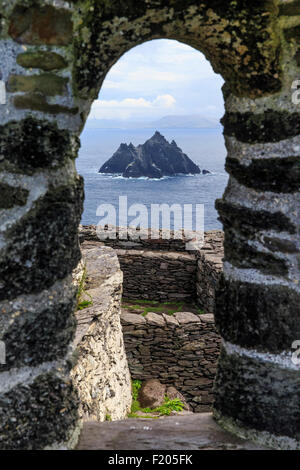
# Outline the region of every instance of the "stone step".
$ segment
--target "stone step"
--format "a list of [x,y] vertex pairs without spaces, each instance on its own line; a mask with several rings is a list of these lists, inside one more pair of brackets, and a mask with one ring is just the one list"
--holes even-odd
[[246,440],[237,437],[219,427],[213,419],[211,413],[200,413],[198,414],[190,414],[179,416],[166,417],[162,419],[137,418],[110,422],[88,422],[84,423],[77,448],[79,450],[199,450],[259,450],[266,449]]

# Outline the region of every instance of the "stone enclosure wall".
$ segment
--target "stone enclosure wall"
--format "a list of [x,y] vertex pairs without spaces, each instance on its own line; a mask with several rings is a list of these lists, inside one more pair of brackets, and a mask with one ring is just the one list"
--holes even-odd
[[[103,236],[100,242],[95,226],[80,226],[79,234],[81,243],[90,242],[101,243],[114,248],[119,260],[123,276],[123,297],[130,299],[156,300],[161,302],[172,301],[183,301],[196,304],[206,312],[213,312],[214,308],[215,288],[222,272],[223,244],[223,232],[219,230],[205,232],[204,241],[200,249],[187,250],[187,243],[193,238],[183,235],[181,239],[172,232],[167,233],[168,238],[150,238],[148,231],[129,229],[119,237],[124,229],[110,227],[111,231],[118,234],[115,239]],[[161,236],[158,230],[157,237]]]
[[122,285],[123,276],[116,256],[111,248],[101,246],[86,247],[82,249],[83,260],[76,284],[81,286],[82,292],[80,296],[80,301],[88,301],[92,303],[87,307],[76,311],[77,326],[73,346],[77,360],[71,371],[71,378],[79,396],[79,415],[82,420],[89,421],[94,420],[98,421],[124,419],[130,410],[131,404],[131,381],[126,356],[121,325],[120,321]]
[[225,80],[223,91],[226,112],[222,120],[227,151],[226,169],[231,176],[223,197],[216,202],[225,233],[224,256],[224,272],[216,292],[215,318],[223,343],[216,377],[214,415],[220,424],[234,432],[275,447],[299,447],[300,411],[299,371],[293,362],[291,344],[300,338],[299,189],[300,131],[299,93],[296,89],[300,71],[299,52],[300,9],[298,0],[181,1],[177,0],[106,1],[102,0],[13,0],[0,2],[0,279],[0,339],[6,345],[6,364],[0,364],[0,448],[19,448],[74,447],[78,434],[78,394],[69,376],[74,359],[70,350],[76,330],[75,315],[76,291],[72,284],[72,272],[79,262],[78,225],[82,214],[83,182],[76,172],[74,163],[79,147],[79,139],[92,103],[96,99],[107,72],[123,53],[148,40],[159,38],[177,39],[203,52],[214,68]]
[[187,312],[176,313],[172,316],[163,314],[161,315],[150,312],[145,316],[123,312],[121,318],[127,357],[132,379],[144,380],[155,378],[166,384],[175,386],[177,390],[181,392],[193,411],[198,412],[210,411],[214,399],[212,389],[220,347],[220,338],[214,327],[214,319],[212,314],[197,315]]

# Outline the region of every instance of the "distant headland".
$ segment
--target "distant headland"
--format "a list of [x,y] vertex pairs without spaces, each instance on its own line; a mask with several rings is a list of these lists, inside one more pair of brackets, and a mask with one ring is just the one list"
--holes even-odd
[[[131,142],[129,145],[122,143],[112,157],[101,166],[99,173],[120,174],[124,177],[135,177],[161,178],[164,176],[174,176],[178,174],[197,174],[201,173],[200,168],[179,148],[174,140],[170,144],[157,130],[154,135],[142,145],[134,146]],[[203,170],[203,173],[209,173],[209,170]]]

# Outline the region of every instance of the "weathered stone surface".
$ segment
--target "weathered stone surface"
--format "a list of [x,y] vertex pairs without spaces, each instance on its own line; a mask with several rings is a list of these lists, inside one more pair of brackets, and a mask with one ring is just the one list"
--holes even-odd
[[70,380],[66,378],[57,369],[46,373],[41,373],[31,383],[18,384],[8,391],[0,394],[0,450],[41,449],[51,445],[57,447],[66,445],[78,427],[78,414],[77,410],[78,396]]
[[38,68],[47,71],[57,70],[65,68],[67,64],[66,60],[60,54],[53,52],[42,51],[40,52],[26,52],[19,54],[16,60],[19,65],[25,68]]
[[75,114],[79,111],[77,107],[72,108],[58,104],[49,104],[46,99],[42,94],[36,93],[26,93],[28,94],[15,96],[14,101],[14,106],[19,109],[29,109],[34,111],[38,111],[50,114],[61,114],[59,113],[68,114]]
[[252,239],[258,230],[267,230],[271,229],[279,232],[284,231],[294,234],[297,231],[295,226],[286,215],[280,212],[276,212],[272,213],[264,210],[255,210],[235,204],[229,203],[221,199],[217,199],[215,205],[220,215],[221,220],[225,229],[237,229],[249,239]]
[[174,451],[175,450],[243,450],[263,449],[263,447],[254,444],[249,441],[236,437],[232,434],[221,429],[212,418],[211,413],[204,413],[200,414],[190,414],[185,416],[167,417],[161,419],[151,420],[150,424],[148,419],[133,419],[111,423],[97,423],[95,422],[85,423],[83,429],[77,449],[80,450],[151,450],[161,449]]
[[142,408],[148,407],[153,409],[160,406],[164,403],[166,391],[166,385],[162,384],[159,380],[155,379],[151,379],[144,382],[139,392],[139,397],[138,395],[139,402]]
[[242,142],[254,143],[257,142],[274,142],[298,135],[300,131],[300,113],[290,113],[286,111],[274,111],[270,109],[260,114],[254,114],[249,112],[243,113],[226,113],[221,121],[224,127],[224,135],[233,136]]
[[131,407],[131,380],[126,357],[120,320],[121,305],[122,275],[117,257],[111,248],[102,246],[97,248],[83,249],[83,259],[85,267],[85,273],[84,294],[92,303],[91,307],[76,311],[77,327],[73,345],[76,349],[77,362],[70,373],[75,387],[78,392],[80,401],[79,410],[79,416],[85,420],[95,420],[99,421],[112,420],[117,420],[125,418]]
[[48,122],[35,119],[32,117],[29,117],[19,122],[14,121],[4,126],[0,126],[0,169],[11,171],[23,172],[26,174],[31,174],[38,169],[45,168],[54,168],[63,165],[69,158],[73,159],[77,154],[79,146],[79,139],[74,135],[66,131],[59,130],[57,125]]
[[16,205],[19,206],[24,206],[26,203],[29,192],[30,191],[20,188],[13,187],[5,183],[0,183],[0,209],[10,209]]
[[231,158],[227,158],[226,163],[226,170],[238,180],[242,184],[260,191],[271,191],[277,193],[286,193],[295,192],[300,189],[300,157],[285,157],[283,158],[265,158],[252,160],[250,165],[244,165],[239,160]]
[[27,294],[37,292],[52,285],[56,280],[65,278],[76,266],[80,259],[80,253],[77,230],[82,211],[83,197],[83,180],[79,177],[69,186],[50,189],[47,194],[36,201],[32,210],[6,232],[8,242],[5,250],[0,251],[0,276],[1,280],[0,291],[0,299],[11,299],[23,293]]
[[61,9],[57,9],[51,6],[42,6],[44,7],[35,6],[28,8],[24,6],[17,5],[12,14],[9,29],[10,36],[16,41],[22,43],[36,45],[46,44],[51,45],[68,45],[72,38],[72,25],[71,16],[68,11]]
[[[256,269],[267,274],[284,276],[288,274],[288,266],[287,261],[272,253],[266,253],[250,245],[249,240],[250,237],[233,230],[228,229],[226,235],[224,242],[224,254],[225,252],[224,260],[229,261],[234,266],[246,269]],[[244,233],[246,232],[246,228],[244,225]]]
[[66,93],[67,89],[66,85],[69,79],[65,77],[61,77],[54,74],[48,73],[44,73],[36,75],[29,75],[25,76],[21,75],[10,75],[7,86],[7,90],[11,92],[16,92],[39,93],[49,96],[62,95]]
[[[280,90],[279,38],[274,33],[277,10],[273,2],[267,1],[252,1],[250,9],[247,3],[223,3],[218,0],[200,4],[190,0],[183,5],[181,1],[174,1],[171,6],[165,2],[158,3],[154,0],[148,2],[132,3],[117,2],[101,4],[93,0],[92,9],[87,9],[81,17],[82,21],[75,26],[75,80],[81,97],[91,96],[95,99],[98,94],[98,84],[103,81],[106,71],[120,55],[134,45],[159,37],[170,37],[184,41],[204,52],[217,72],[221,72],[233,93],[239,96],[249,96],[253,98]],[[117,23],[112,18],[121,18],[123,32],[121,44]],[[90,42],[90,38],[95,38],[92,49],[85,46]],[[107,58],[106,64],[98,59],[105,54]]]
[[257,284],[229,281],[222,277],[216,293],[215,322],[221,336],[228,341],[246,347],[255,348],[256,350],[277,353],[290,349],[293,341],[300,336],[299,316],[300,294],[288,287],[277,285],[270,285],[266,286]]
[[222,349],[214,388],[215,394],[214,408],[224,416],[233,418],[238,426],[266,431],[273,435],[290,437],[299,441],[300,417],[300,383],[299,370],[284,369],[280,365],[234,354],[229,355]]
[[52,361],[63,357],[67,354],[70,342],[74,336],[76,324],[73,312],[76,304],[76,289],[70,285],[70,281],[67,279],[56,284],[40,294],[24,296],[13,300],[0,303],[0,320],[1,340],[5,342],[6,348],[6,365],[0,365],[0,371],[23,366],[35,366],[44,362]]

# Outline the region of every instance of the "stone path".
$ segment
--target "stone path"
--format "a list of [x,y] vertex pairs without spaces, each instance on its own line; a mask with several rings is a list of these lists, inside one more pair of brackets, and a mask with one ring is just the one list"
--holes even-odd
[[129,419],[120,421],[108,422],[85,422],[83,428],[77,448],[79,450],[199,450],[261,450],[262,448],[248,441],[238,438],[223,430],[218,426],[212,418],[212,413],[203,413],[199,414],[190,414],[181,416],[167,417],[163,419]]

